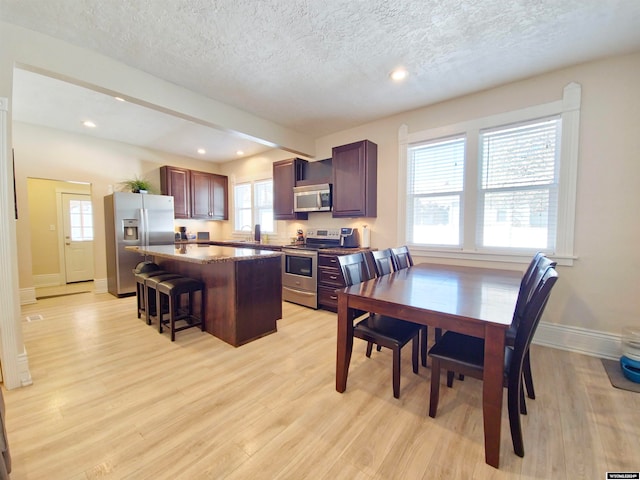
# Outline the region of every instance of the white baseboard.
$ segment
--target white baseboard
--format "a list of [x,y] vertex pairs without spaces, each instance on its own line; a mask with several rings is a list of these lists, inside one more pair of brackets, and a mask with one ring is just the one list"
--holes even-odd
[[49,287],[63,285],[64,281],[61,279],[61,275],[58,273],[54,274],[33,275],[33,282],[35,288]]
[[106,277],[101,279],[94,279],[94,293],[98,294],[99,293],[108,293],[108,285]]
[[20,301],[20,305],[24,305],[37,303],[36,296],[36,291],[35,287],[30,287],[26,288],[19,289]]
[[534,344],[541,345],[584,354],[601,358],[608,358],[617,360],[621,355],[621,335],[618,335],[575,327],[540,322],[533,341]]
[[[20,305],[24,305],[37,303],[36,294],[36,288],[47,286],[57,286],[62,284],[57,283],[55,284],[51,284],[45,285],[41,284],[37,284],[33,287],[22,288],[19,292],[20,296]],[[108,293],[108,287],[107,278],[101,279],[94,279],[94,293]],[[34,284],[37,278],[34,275]],[[51,277],[49,276],[39,276],[42,277]]]

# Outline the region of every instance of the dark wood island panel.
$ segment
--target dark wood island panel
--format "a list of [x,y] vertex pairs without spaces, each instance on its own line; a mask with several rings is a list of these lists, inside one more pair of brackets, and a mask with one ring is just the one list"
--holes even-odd
[[[186,254],[178,253],[185,249],[175,248],[176,254],[159,254],[153,251],[156,247],[141,247],[139,251],[148,255],[153,255],[154,259],[163,269],[203,281],[205,285],[205,331],[236,347],[277,331],[276,321],[282,317],[281,257],[277,252],[223,247],[189,246]],[[204,251],[216,252],[215,256],[202,260]],[[199,258],[194,262],[194,254]]]

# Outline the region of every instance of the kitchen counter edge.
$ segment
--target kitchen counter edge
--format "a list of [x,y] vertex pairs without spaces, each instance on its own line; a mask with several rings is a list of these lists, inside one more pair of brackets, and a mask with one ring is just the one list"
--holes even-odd
[[208,243],[188,244],[185,243],[181,244],[160,245],[148,246],[129,246],[125,247],[126,250],[133,251],[141,254],[199,264],[205,264],[244,261],[276,257],[280,257],[282,255],[280,251],[276,251],[264,249],[259,249],[248,246],[242,248],[238,247],[211,245]]

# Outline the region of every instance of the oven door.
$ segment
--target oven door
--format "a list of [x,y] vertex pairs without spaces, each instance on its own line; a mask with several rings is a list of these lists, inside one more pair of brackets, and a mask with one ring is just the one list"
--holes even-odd
[[297,249],[283,249],[282,266],[283,276],[282,280],[283,290],[283,300],[289,301],[309,306],[313,308],[317,308],[317,260],[318,256],[316,251]]
[[309,250],[285,250],[283,252],[283,285],[300,289],[316,291],[317,287],[317,252]]

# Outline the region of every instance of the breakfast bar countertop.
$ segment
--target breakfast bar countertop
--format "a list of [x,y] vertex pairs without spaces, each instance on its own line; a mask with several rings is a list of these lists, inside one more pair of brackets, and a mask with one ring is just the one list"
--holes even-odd
[[130,246],[125,247],[126,250],[138,252],[141,254],[187,262],[201,264],[205,264],[225,262],[233,262],[260,259],[274,257],[279,257],[283,254],[277,251],[261,250],[250,248],[239,248],[198,244],[181,244],[179,245],[170,244],[166,245]]

